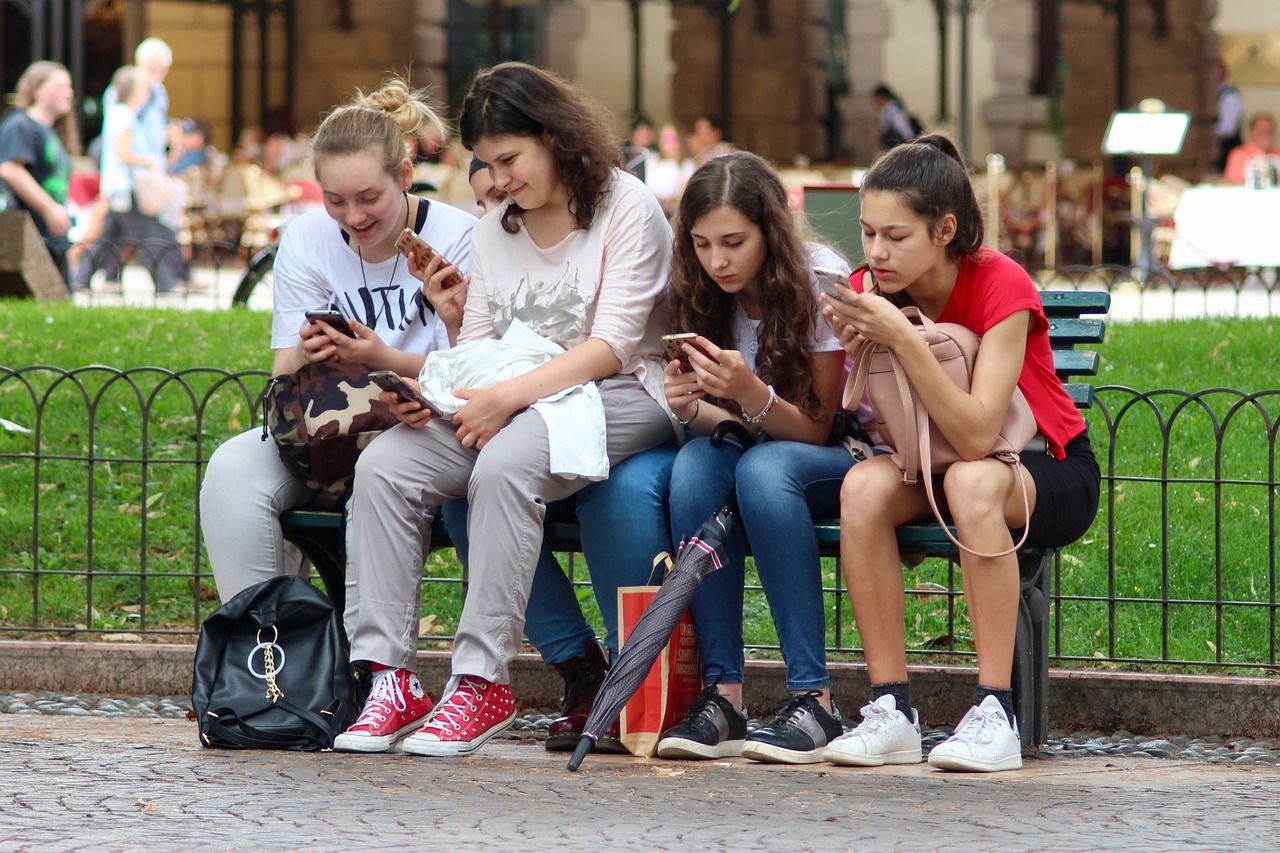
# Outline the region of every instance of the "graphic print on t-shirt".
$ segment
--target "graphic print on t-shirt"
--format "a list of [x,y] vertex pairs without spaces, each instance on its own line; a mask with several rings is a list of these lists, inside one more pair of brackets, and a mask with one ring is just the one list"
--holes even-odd
[[52,133],[48,133],[43,140],[44,145],[43,158],[48,174],[41,183],[42,189],[52,198],[63,202],[67,199],[69,191],[70,163],[65,157],[63,147],[59,139]]
[[382,286],[370,287],[362,286],[353,291],[341,295],[346,302],[345,311],[343,306],[333,306],[338,310],[376,331],[379,327],[389,330],[403,330],[418,317],[426,318],[424,313],[427,303],[420,289],[408,291],[392,282]]
[[545,281],[531,282],[528,272],[522,275],[519,283],[504,302],[490,298],[489,309],[494,328],[500,336],[505,334],[513,319],[519,319],[540,335],[563,344],[577,340],[581,335],[587,321],[588,299],[581,289],[579,267],[567,261],[555,282],[549,284]]

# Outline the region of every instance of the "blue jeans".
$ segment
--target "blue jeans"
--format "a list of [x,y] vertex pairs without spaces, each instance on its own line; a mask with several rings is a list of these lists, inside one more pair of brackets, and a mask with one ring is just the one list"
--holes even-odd
[[[548,505],[547,522],[579,521],[582,550],[606,630],[605,643],[613,659],[618,652],[617,587],[649,583],[653,559],[658,553],[673,551],[668,535],[666,496],[677,448],[673,442],[633,455],[613,467],[608,479],[588,485],[571,498]],[[548,546],[544,543],[534,575],[526,612],[525,635],[549,665],[559,663],[582,653],[584,643],[597,637],[585,618],[571,583]],[[460,560],[466,564],[468,545],[466,500],[446,502],[441,513]]]
[[709,575],[692,599],[691,611],[700,653],[704,683],[742,683],[744,663],[743,638],[744,555],[746,541],[752,544],[757,570],[771,610],[787,668],[788,691],[819,689],[830,685],[825,658],[825,616],[818,545],[812,526],[813,517],[838,517],[840,486],[854,459],[844,448],[787,441],[766,441],[746,449],[730,440],[715,448],[705,436],[685,443],[677,457],[671,479],[670,507],[672,540],[677,543],[695,532],[716,510],[736,497],[739,523],[728,542],[728,558],[721,569]]

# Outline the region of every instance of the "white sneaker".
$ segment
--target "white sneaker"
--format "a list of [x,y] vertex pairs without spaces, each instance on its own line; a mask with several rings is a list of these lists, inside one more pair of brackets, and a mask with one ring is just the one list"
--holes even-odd
[[891,695],[883,695],[861,709],[863,720],[856,728],[832,741],[825,749],[822,756],[824,760],[838,765],[853,766],[880,766],[886,764],[909,764],[922,762],[921,736],[917,711],[910,709],[911,719],[896,708],[896,699]]
[[985,772],[993,772],[1020,768],[1022,764],[1021,743],[1015,722],[1010,721],[998,699],[989,695],[977,706],[970,709],[958,725],[954,734],[931,751],[928,758],[929,765],[940,769]]

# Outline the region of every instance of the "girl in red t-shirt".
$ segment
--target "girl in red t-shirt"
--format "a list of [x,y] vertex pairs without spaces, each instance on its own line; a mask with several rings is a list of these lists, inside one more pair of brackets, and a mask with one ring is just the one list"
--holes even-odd
[[[861,185],[863,246],[869,268],[854,273],[846,302],[826,297],[826,311],[847,349],[858,335],[889,347],[898,356],[935,424],[967,461],[955,463],[939,478],[951,518],[966,546],[988,554],[1011,548],[1013,530],[1029,527],[1028,542],[1048,546],[1065,545],[1086,532],[1096,514],[1100,476],[1082,420],[1056,378],[1040,298],[1028,275],[1005,256],[982,249],[983,219],[960,153],[948,138],[932,135],[893,149],[874,164]],[[918,717],[909,699],[903,621],[904,601],[895,526],[932,515],[922,483],[907,485],[892,458],[884,455],[852,467],[842,486],[841,557],[872,685],[873,701],[862,709],[863,723],[828,746],[823,757],[837,764],[863,766],[920,762],[922,755]],[[962,551],[960,562],[979,666],[977,698],[952,737],[931,750],[929,764],[946,770],[999,771],[1022,766],[1010,686],[1019,594],[1019,571],[1016,555],[985,559]],[[982,338],[968,393],[950,381],[899,308],[911,304],[936,321],[964,324]],[[989,457],[1016,385],[1025,395],[1050,452],[1023,452],[1021,470]],[[1022,478],[1031,508],[1028,519],[1018,478]]]

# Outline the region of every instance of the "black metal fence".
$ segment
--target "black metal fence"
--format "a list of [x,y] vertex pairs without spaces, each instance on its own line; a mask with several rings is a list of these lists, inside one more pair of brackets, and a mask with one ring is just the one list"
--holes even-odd
[[[267,375],[260,371],[81,368],[71,371],[36,366],[0,371],[0,636],[49,635],[124,639],[191,638],[218,601],[201,542],[197,495],[204,464],[219,442],[260,422],[257,401]],[[1266,669],[1277,665],[1279,603],[1277,589],[1277,432],[1280,421],[1280,389],[1249,393],[1232,389],[1140,391],[1103,385],[1087,418],[1104,477],[1102,509],[1090,533],[1059,556],[1053,579],[1052,655],[1060,662]],[[956,565],[932,560],[907,574],[907,635],[912,654],[969,656],[972,650]],[[427,634],[447,638],[461,604],[461,569],[446,551],[429,561],[424,606]],[[835,563],[829,560],[825,570],[831,648],[836,657],[857,651],[858,642]],[[758,655],[776,652],[776,640],[758,587],[747,595],[748,642]],[[575,560],[568,567],[585,586],[586,574]]]
[[[1117,318],[1154,320],[1206,313],[1225,316],[1274,316],[1280,312],[1280,270],[1273,268],[1216,267],[1174,270],[1156,269],[1138,276],[1130,267],[1118,265],[1081,265],[1029,270],[1034,279],[1045,288],[1106,290],[1112,294],[1112,312]],[[166,297],[164,304],[191,303],[216,307],[269,305],[275,244],[270,242],[252,251],[227,241],[205,241],[182,246],[172,242],[144,240],[134,245],[119,245],[99,240],[84,247],[100,259],[91,278],[91,289],[79,297],[88,304],[116,304],[126,297],[120,286],[120,269],[132,285],[123,289],[129,294],[142,294],[153,288],[160,266],[181,258],[189,288],[176,299]]]

